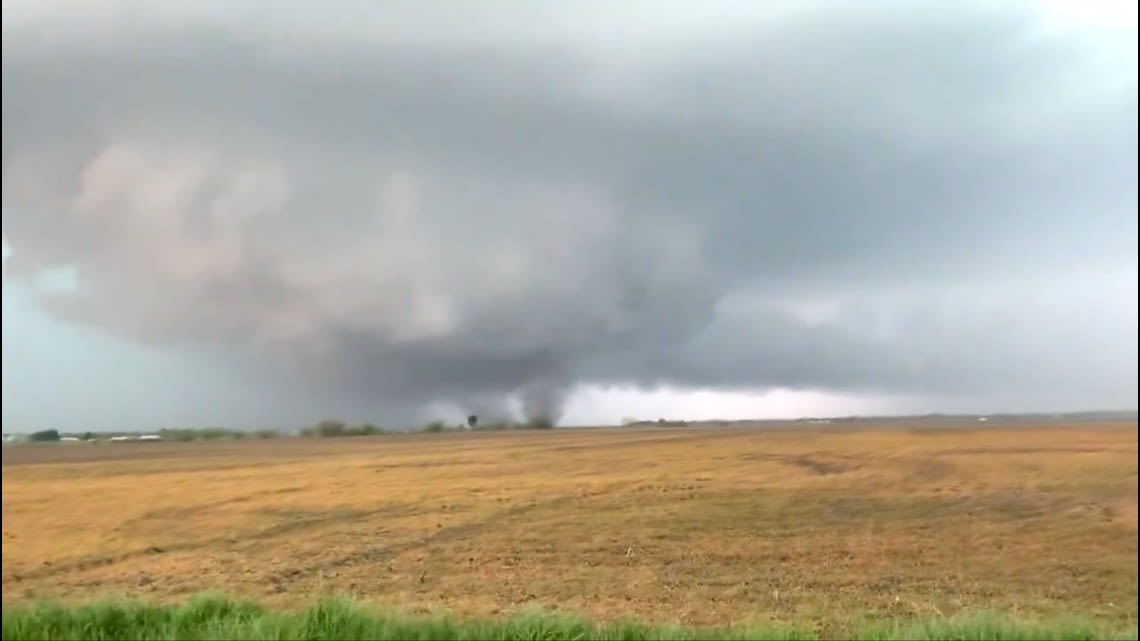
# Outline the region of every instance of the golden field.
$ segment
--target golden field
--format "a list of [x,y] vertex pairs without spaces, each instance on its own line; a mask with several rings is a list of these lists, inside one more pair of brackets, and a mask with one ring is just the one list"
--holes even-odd
[[1137,424],[1054,425],[976,428],[877,427],[832,429],[655,428],[415,435],[200,443],[54,444],[3,448],[3,598],[6,605],[47,597],[79,601],[101,596],[135,596],[168,601],[208,589],[284,605],[308,605],[318,593],[345,592],[366,600],[416,610],[442,607],[462,615],[495,615],[534,605],[610,618],[630,616],[655,622],[703,625],[762,619],[796,622],[952,613],[980,609],[1028,615],[1072,612],[1120,622],[1137,617]]

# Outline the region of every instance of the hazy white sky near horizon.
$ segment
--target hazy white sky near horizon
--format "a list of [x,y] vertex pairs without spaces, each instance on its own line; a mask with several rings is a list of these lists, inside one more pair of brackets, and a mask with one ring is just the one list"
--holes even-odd
[[[329,417],[391,424],[422,420],[434,413],[498,412],[521,397],[539,409],[561,404],[567,424],[615,423],[623,418],[737,418],[966,411],[1120,409],[1136,407],[1136,4],[1112,1],[929,3],[929,19],[906,3],[868,2],[862,9],[818,2],[580,3],[573,15],[498,2],[341,3],[339,12],[261,14],[255,2],[4,1],[4,138],[3,429],[146,429],[164,425],[298,426]],[[60,270],[75,272],[75,287],[44,286]],[[378,210],[383,224],[374,229],[350,212]]]

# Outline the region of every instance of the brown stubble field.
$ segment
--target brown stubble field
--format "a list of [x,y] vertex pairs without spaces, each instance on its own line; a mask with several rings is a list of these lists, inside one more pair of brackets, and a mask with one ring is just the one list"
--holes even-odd
[[74,600],[127,595],[167,601],[211,589],[283,606],[308,604],[320,593],[341,592],[410,610],[445,608],[462,615],[498,615],[535,605],[611,618],[631,616],[657,623],[713,624],[769,619],[801,623],[985,609],[1025,615],[1072,612],[1120,622],[1137,617],[1137,424],[1023,426],[980,429],[910,429],[898,426],[860,429],[643,429],[362,437],[318,441],[295,439],[198,444],[132,443],[9,447],[3,450],[3,599],[6,604],[47,597]]

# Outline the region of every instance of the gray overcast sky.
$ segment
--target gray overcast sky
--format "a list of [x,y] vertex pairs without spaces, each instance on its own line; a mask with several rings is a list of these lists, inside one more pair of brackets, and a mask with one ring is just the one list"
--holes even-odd
[[[3,12],[3,234],[11,252],[4,262],[4,427],[30,423],[291,423],[331,414],[388,421],[420,420],[424,406],[491,412],[560,413],[569,395],[575,416],[604,421],[624,411],[620,394],[593,413],[580,405],[611,386],[630,396],[663,387],[680,395],[703,389],[747,396],[781,389],[870,403],[875,410],[1134,408],[1137,403],[1137,30],[1127,3],[660,1],[538,3],[519,0],[287,3],[287,10],[245,0],[157,3],[110,0],[99,2],[5,2]],[[801,414],[824,413],[838,406],[804,401]],[[709,397],[684,411],[719,415]]]

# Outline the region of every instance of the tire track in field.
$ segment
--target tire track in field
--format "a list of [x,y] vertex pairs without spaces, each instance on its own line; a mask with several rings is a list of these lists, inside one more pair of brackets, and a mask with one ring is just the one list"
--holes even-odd
[[286,487],[254,492],[249,494],[203,503],[157,509],[148,511],[139,516],[126,520],[113,531],[120,531],[137,527],[155,519],[183,519],[216,509],[248,502],[254,499],[284,495],[304,491],[304,487]]
[[307,516],[282,522],[260,529],[166,545],[153,545],[116,554],[92,556],[67,562],[53,563],[46,561],[42,567],[24,571],[4,572],[3,581],[21,582],[51,578],[74,572],[81,572],[115,565],[150,556],[175,553],[193,552],[219,546],[238,547],[251,541],[261,544],[268,539],[342,522],[350,522],[373,517],[409,515],[407,505],[387,505],[380,508],[369,510],[339,510]]
[[[316,573],[324,573],[362,563],[372,563],[396,557],[403,553],[434,544],[448,543],[475,536],[484,531],[502,526],[504,522],[542,511],[562,507],[580,498],[577,493],[569,493],[545,500],[516,505],[493,513],[484,518],[438,529],[420,538],[414,538],[390,544],[370,547],[330,559],[325,559],[284,571],[270,578],[276,584],[278,589],[284,591],[290,583]],[[631,488],[638,483],[626,482],[608,486],[603,493],[615,492]]]

